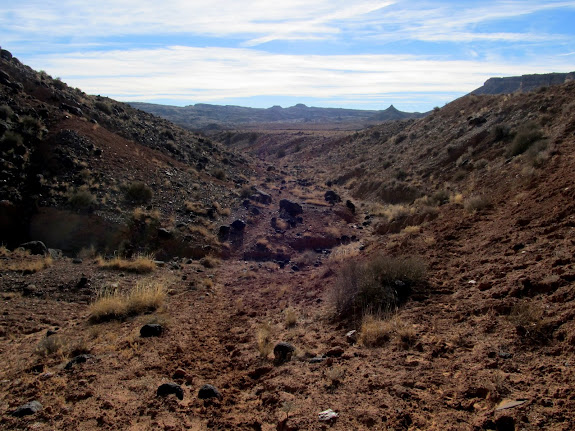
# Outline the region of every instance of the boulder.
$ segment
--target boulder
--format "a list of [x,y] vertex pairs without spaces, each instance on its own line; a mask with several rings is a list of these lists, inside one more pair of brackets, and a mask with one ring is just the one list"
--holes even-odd
[[301,205],[295,202],[291,201],[287,199],[282,199],[279,204],[280,210],[280,212],[284,212],[290,216],[293,217],[303,213],[303,209]]
[[41,403],[35,400],[18,407],[11,415],[17,417],[22,417],[32,415],[43,409],[43,407]]
[[253,194],[250,197],[250,199],[256,202],[261,203],[267,205],[272,203],[272,196],[258,189],[255,189]]
[[334,191],[332,190],[328,190],[324,195],[324,199],[328,202],[333,205],[333,204],[338,203],[342,201],[341,197]]
[[8,50],[2,49],[0,49],[0,57],[5,60],[10,60],[13,58],[12,54]]
[[220,241],[226,241],[229,237],[231,228],[229,227],[231,226],[223,225],[219,227],[218,237]]
[[163,331],[163,327],[159,324],[147,324],[143,326],[142,326],[140,330],[140,336],[145,338],[150,337],[158,337],[162,335]]
[[239,219],[236,219],[231,225],[232,228],[237,231],[242,231],[245,229],[246,225],[246,224],[243,220]]
[[159,386],[157,390],[157,397],[165,397],[169,395],[174,394],[178,399],[183,400],[184,394],[183,390],[181,386],[172,382],[168,382],[170,383],[165,383]]
[[49,253],[48,249],[45,244],[41,241],[32,241],[21,244],[19,247],[26,249],[24,250],[29,250],[31,254],[36,255],[46,255]]
[[93,358],[93,356],[88,354],[82,354],[75,357],[71,360],[69,361],[65,367],[66,371],[72,369],[75,365],[87,362],[88,360]]
[[290,361],[291,358],[295,350],[294,346],[288,343],[284,342],[280,342],[274,346],[274,351],[273,349],[276,364],[279,364]]
[[214,398],[221,399],[222,399],[222,396],[218,389],[212,385],[208,384],[204,384],[200,389],[198,393],[198,398],[201,399],[205,400]]
[[346,203],[346,207],[353,213],[351,214],[355,214],[356,210],[356,208],[352,201],[351,200],[347,200]]

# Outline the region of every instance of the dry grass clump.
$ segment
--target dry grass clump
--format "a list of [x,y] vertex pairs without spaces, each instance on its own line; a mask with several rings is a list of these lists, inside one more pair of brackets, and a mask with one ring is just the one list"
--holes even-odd
[[397,338],[404,348],[407,348],[415,343],[416,337],[416,332],[414,326],[402,320],[398,315],[394,315],[390,318],[384,318],[378,317],[372,314],[367,314],[364,318],[360,329],[359,342],[366,347],[380,347],[386,344],[393,338]]
[[208,255],[201,259],[200,262],[205,268],[209,268],[209,269],[217,267],[220,263],[220,261],[218,258],[211,256]]
[[159,308],[165,300],[166,292],[163,281],[157,280],[148,280],[146,281],[139,281],[134,287],[127,291],[121,292],[117,289],[103,289],[99,292],[95,302],[91,304],[89,308],[90,314],[90,321],[94,323],[116,319],[120,320],[128,317],[153,311]]
[[492,206],[492,202],[490,198],[484,195],[475,195],[467,199],[464,204],[464,209],[469,212],[475,212],[479,211],[483,209],[489,208]]
[[521,127],[513,139],[507,151],[507,156],[509,157],[516,156],[523,153],[536,143],[544,138],[543,132],[537,124],[533,122],[528,122]]
[[363,263],[352,261],[344,264],[334,285],[331,292],[332,301],[335,307],[336,314],[341,318],[352,317],[358,318],[369,312],[376,313],[385,313],[397,307],[410,293],[413,286],[424,278],[426,271],[426,265],[420,258],[411,256],[395,257],[379,255]]
[[138,255],[132,259],[127,259],[120,257],[115,257],[109,260],[106,260],[101,256],[97,258],[97,263],[99,267],[106,269],[111,269],[124,271],[138,273],[148,273],[153,271],[156,266],[152,256],[146,255]]
[[548,325],[544,315],[544,311],[542,307],[538,305],[527,301],[524,301],[517,304],[512,308],[508,319],[516,328],[516,333],[526,341],[541,343],[548,342],[552,337],[552,328]]
[[53,264],[53,260],[50,255],[44,256],[37,255],[33,257],[28,250],[17,249],[13,251],[8,250],[5,246],[0,247],[0,257],[5,258],[0,261],[0,271],[7,271],[20,272],[24,274],[30,274],[38,272],[49,267]]
[[286,327],[291,328],[297,325],[298,317],[298,315],[295,309],[291,307],[290,307],[286,309],[284,313],[285,317],[285,321]]
[[269,323],[265,323],[260,326],[257,331],[256,334],[257,347],[261,357],[265,359],[269,356],[273,349],[273,345],[271,337],[271,327]]
[[76,356],[85,353],[89,353],[90,349],[88,347],[85,339],[76,340],[74,341],[66,336],[55,334],[42,339],[37,345],[34,351],[35,354],[42,357],[55,356],[59,356],[63,357],[70,356]]
[[133,182],[124,186],[124,192],[126,200],[132,203],[139,204],[143,204],[149,202],[153,196],[153,192],[151,188],[146,184],[142,182]]

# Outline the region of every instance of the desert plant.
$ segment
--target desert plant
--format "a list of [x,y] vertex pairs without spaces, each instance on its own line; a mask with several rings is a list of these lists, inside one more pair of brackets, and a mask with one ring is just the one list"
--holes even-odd
[[126,200],[132,203],[139,204],[143,204],[147,203],[152,199],[153,195],[153,191],[149,186],[142,182],[133,182],[125,186],[125,190],[124,191]]
[[95,102],[95,107],[99,110],[109,115],[112,115],[113,111],[111,105],[108,103],[102,101],[99,101]]
[[29,251],[21,249],[17,249],[11,252],[7,249],[4,246],[1,255],[5,258],[0,260],[0,272],[7,271],[20,272],[24,274],[32,274],[47,268],[53,264],[53,260],[50,255],[44,256],[32,256]]
[[14,114],[13,110],[7,105],[1,105],[0,108],[0,119],[5,120],[11,120]]
[[363,263],[352,261],[344,264],[341,270],[332,290],[332,298],[338,317],[360,317],[368,312],[377,313],[386,313],[397,307],[409,294],[413,286],[422,280],[425,275],[426,269],[424,262],[418,257],[394,257],[379,255]]
[[528,122],[521,127],[518,131],[510,145],[507,151],[507,156],[509,157],[516,156],[523,153],[529,149],[532,145],[539,141],[543,139],[543,134],[540,128],[537,124],[532,122]]
[[491,199],[487,196],[483,195],[475,195],[470,197],[465,201],[464,206],[465,210],[469,212],[474,212],[491,207],[492,203]]
[[220,262],[217,258],[208,255],[201,259],[200,262],[205,268],[210,268],[208,269],[214,268],[218,266]]
[[212,176],[216,178],[217,179],[224,181],[226,180],[226,173],[223,169],[219,168],[212,170]]
[[90,316],[90,321],[94,323],[116,319],[121,320],[127,317],[144,313],[156,310],[163,304],[166,294],[165,288],[163,282],[158,280],[146,280],[138,282],[133,288],[125,292],[121,292],[117,289],[102,289],[98,294],[96,300],[89,306]]
[[12,131],[7,131],[2,138],[2,143],[4,147],[8,149],[23,145],[23,139],[21,135]]
[[291,307],[290,307],[286,309],[284,313],[285,317],[285,321],[286,327],[291,328],[297,325],[298,316],[296,310]]
[[73,209],[78,210],[91,209],[96,203],[96,199],[88,190],[82,189],[78,189],[71,193],[68,198],[68,202]]
[[25,133],[32,135],[37,135],[44,127],[43,123],[38,119],[28,115],[21,118],[20,122]]
[[148,273],[153,271],[156,265],[151,255],[138,255],[131,259],[127,259],[120,257],[115,257],[109,260],[107,260],[100,256],[97,260],[98,266],[104,269],[111,269],[124,271],[138,273]]
[[273,344],[271,340],[271,327],[269,323],[265,323],[258,328],[256,335],[257,347],[261,357],[264,359],[269,356],[273,349]]
[[544,311],[542,307],[537,304],[527,301],[522,301],[513,306],[509,315],[508,319],[516,328],[517,333],[524,341],[538,343],[544,343],[550,341],[552,337],[552,328],[548,323],[544,316]]
[[395,337],[402,347],[406,349],[413,345],[416,339],[416,332],[413,325],[401,319],[398,314],[391,315],[381,315],[367,314],[363,319],[359,337],[359,342],[366,347],[380,347],[384,345]]

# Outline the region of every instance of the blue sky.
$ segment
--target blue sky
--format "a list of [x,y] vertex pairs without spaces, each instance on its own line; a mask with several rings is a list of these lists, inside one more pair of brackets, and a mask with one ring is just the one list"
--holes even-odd
[[161,2],[150,0],[57,0],[0,0],[0,44],[32,68],[45,71],[90,94],[100,94],[124,101],[142,101],[180,105],[200,103],[229,104],[258,107],[289,106],[299,103],[315,106],[373,109],[385,109],[391,104],[404,111],[426,111],[446,103],[482,85],[488,77],[575,71],[575,1],[465,1],[287,0],[276,2],[261,0],[232,1],[165,0]]

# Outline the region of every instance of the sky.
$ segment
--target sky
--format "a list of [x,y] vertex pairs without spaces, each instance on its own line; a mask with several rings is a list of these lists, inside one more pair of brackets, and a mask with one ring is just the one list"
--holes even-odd
[[0,46],[34,69],[42,70],[89,94],[98,94],[122,101],[138,101],[182,106],[200,103],[225,104],[266,108],[275,105],[286,107],[301,103],[311,106],[365,109],[384,109],[392,104],[399,110],[424,112],[449,102],[479,87],[490,77],[542,73],[575,71],[575,1],[501,1],[303,0],[285,0],[277,2],[262,0],[19,0],[0,0]]

